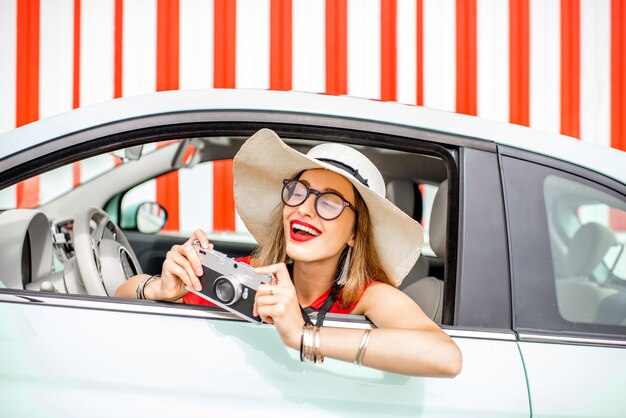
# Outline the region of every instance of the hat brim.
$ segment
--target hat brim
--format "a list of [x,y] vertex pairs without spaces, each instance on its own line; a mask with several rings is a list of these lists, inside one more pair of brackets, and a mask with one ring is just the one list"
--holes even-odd
[[420,254],[423,243],[423,230],[420,224],[406,214],[385,198],[378,194],[349,174],[339,168],[312,158],[295,150],[287,145],[270,129],[261,129],[245,142],[234,159],[234,196],[238,213],[247,228],[261,246],[267,245],[267,232],[270,227],[272,214],[281,204],[280,192],[283,179],[288,178],[304,170],[323,168],[341,175],[350,181],[358,191],[367,206],[372,226],[373,242],[383,268],[392,282],[398,286],[414,265]]

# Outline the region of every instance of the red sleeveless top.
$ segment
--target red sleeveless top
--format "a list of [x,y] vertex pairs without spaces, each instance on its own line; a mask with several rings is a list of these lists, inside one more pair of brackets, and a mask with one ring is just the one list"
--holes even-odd
[[[192,304],[210,306],[216,306],[213,303],[189,291],[183,298],[183,302],[186,304]],[[350,314],[355,308],[363,294],[361,296],[355,303],[350,306],[345,308],[341,307],[340,302],[341,294],[332,306],[329,311],[331,313]],[[309,307],[312,308],[316,311],[320,310],[324,302],[332,289],[329,288],[326,292],[318,297]],[[250,264],[250,256],[245,257],[236,258],[236,261]],[[364,289],[364,293],[368,286],[376,280],[371,280]]]

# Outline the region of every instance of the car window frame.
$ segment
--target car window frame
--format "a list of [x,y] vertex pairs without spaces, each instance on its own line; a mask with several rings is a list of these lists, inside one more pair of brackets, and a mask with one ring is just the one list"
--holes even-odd
[[[458,225],[459,203],[459,182],[458,151],[461,146],[468,148],[493,152],[496,148],[493,142],[406,126],[402,126],[381,122],[350,119],[328,116],[292,114],[275,114],[271,112],[247,111],[198,111],[145,117],[149,126],[139,127],[139,120],[125,121],[67,135],[61,139],[71,146],[62,147],[57,139],[12,156],[8,169],[0,175],[0,187],[4,187],[31,176],[80,159],[117,148],[164,140],[201,136],[207,134],[218,136],[233,135],[244,136],[252,134],[262,126],[275,130],[279,135],[298,138],[327,140],[331,138],[345,143],[379,147],[433,155],[443,159],[447,167],[450,181],[448,215],[449,229],[455,231]],[[457,240],[448,240],[445,275],[446,290],[443,303],[449,308],[444,310],[443,323],[453,327],[465,327],[454,320],[457,310],[456,294],[457,284]],[[200,117],[209,115],[208,120],[199,122]],[[242,119],[242,114],[249,116],[252,120]],[[70,300],[76,295],[64,295]],[[127,131],[129,124],[135,128]],[[226,118],[216,122],[215,118]]]
[[[626,346],[626,326],[599,324],[576,323],[565,320],[558,312],[558,308],[554,307],[550,327],[540,323],[539,319],[520,318],[518,314],[522,311],[525,299],[521,295],[520,286],[524,286],[525,282],[515,270],[516,261],[519,256],[512,247],[511,254],[512,273],[513,323],[513,330],[518,333],[520,341],[537,341],[552,342],[556,341],[596,345],[611,345]],[[613,195],[618,199],[626,200],[626,186],[616,180],[584,167],[547,157],[508,147],[499,147],[500,159],[503,170],[503,182],[505,189],[505,204],[507,216],[507,225],[510,235],[514,233],[511,223],[511,202],[508,195],[511,191],[507,183],[513,176],[506,167],[507,159],[511,159],[544,168],[549,174],[555,174]],[[538,192],[540,205],[546,217],[543,187]],[[511,235],[509,239],[513,247],[516,239]],[[550,282],[543,287],[544,293],[548,284],[554,288],[554,282]],[[553,289],[554,303],[556,304],[555,289]],[[554,277],[553,270],[549,270],[550,277]],[[548,314],[544,312],[538,317],[543,317]],[[545,181],[547,175],[542,177]]]

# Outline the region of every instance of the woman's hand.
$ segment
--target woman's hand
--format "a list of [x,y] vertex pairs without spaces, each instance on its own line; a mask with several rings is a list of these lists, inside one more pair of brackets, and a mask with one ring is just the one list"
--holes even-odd
[[188,292],[184,287],[187,286],[197,291],[202,289],[199,278],[203,274],[203,270],[199,254],[193,244],[195,240],[199,241],[202,248],[211,248],[213,247],[204,231],[200,230],[196,230],[188,240],[182,245],[174,245],[167,254],[163,265],[160,283],[160,287],[155,284],[153,291],[146,295],[151,299],[175,301],[181,298]]
[[275,284],[264,284],[260,285],[257,291],[253,310],[253,314],[260,316],[263,321],[274,324],[283,342],[288,346],[295,349],[299,349],[301,335],[304,323],[301,312],[295,288],[286,267],[284,263],[277,264],[256,268],[256,272],[262,274],[273,273],[277,279]]

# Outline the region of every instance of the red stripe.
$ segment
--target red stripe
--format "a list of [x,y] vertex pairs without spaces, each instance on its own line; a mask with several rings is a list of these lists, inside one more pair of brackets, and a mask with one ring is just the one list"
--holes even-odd
[[234,88],[236,85],[235,75],[236,55],[236,0],[214,0],[214,87],[219,88]]
[[529,126],[529,68],[530,64],[529,51],[530,17],[529,0],[510,0],[509,16],[510,22],[510,81],[510,122],[522,125]]
[[[81,0],[74,0],[74,34],[73,67],[73,108],[77,108],[80,107],[80,71],[81,67],[80,65],[81,31]],[[72,164],[73,182],[73,188],[79,185],[81,181],[80,175],[81,173],[80,162],[76,162]]]
[[580,0],[561,0],[561,133],[567,135],[578,138],[580,135]]
[[74,32],[73,55],[73,108],[78,108],[80,105],[80,59],[81,37],[81,0],[74,0]]
[[346,0],[326,0],[326,37],[325,41],[326,49],[326,94],[338,95],[347,94],[347,4]]
[[39,47],[40,25],[40,5],[39,0],[18,0],[17,5],[17,63],[16,86],[16,126],[21,126],[37,120],[39,116],[38,108],[39,104]]
[[175,90],[179,88],[179,26],[180,7],[179,0],[158,0],[157,9],[157,44],[156,59],[157,63],[156,70],[156,91]]
[[[214,88],[234,88],[236,81],[235,77],[236,31],[236,0],[214,0]],[[214,161],[213,166],[213,229],[217,231],[235,231],[235,211],[233,187],[232,160]]]
[[114,19],[115,21],[114,44],[114,98],[121,98],[123,93],[122,88],[123,42],[123,0],[115,0],[115,15]]
[[[39,56],[40,16],[40,5],[39,0],[18,0],[17,5],[17,25],[16,98],[16,126],[21,126],[37,120],[39,116]],[[38,176],[19,183],[16,188],[17,208],[30,208],[38,206],[40,184]]]
[[275,90],[292,90],[292,0],[271,0],[270,33],[270,89]]
[[416,9],[416,84],[416,105],[421,106],[423,105],[423,0],[417,0]]
[[476,22],[476,0],[456,0],[456,81],[457,85],[456,92],[456,112],[471,115],[477,115],[477,43],[476,39],[477,35]]
[[[157,40],[156,63],[156,91],[177,90],[179,86],[179,13],[180,7],[179,0],[158,0],[157,7]],[[167,231],[179,231],[180,227],[179,216],[179,177],[177,170],[157,178],[156,183],[156,199],[166,210],[168,215],[166,224],[163,229]]]
[[612,0],[611,7],[611,146],[618,149],[626,151],[626,5],[623,0]]
[[380,4],[381,6],[381,89],[380,98],[384,101],[397,101],[397,5],[396,0],[381,0]]

